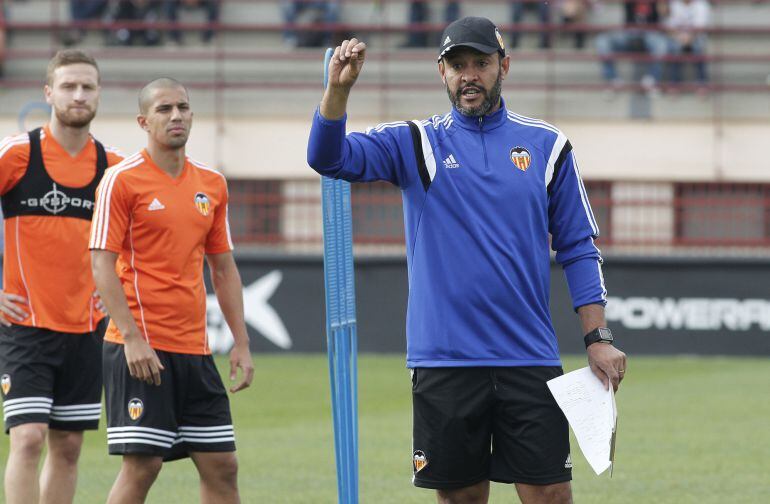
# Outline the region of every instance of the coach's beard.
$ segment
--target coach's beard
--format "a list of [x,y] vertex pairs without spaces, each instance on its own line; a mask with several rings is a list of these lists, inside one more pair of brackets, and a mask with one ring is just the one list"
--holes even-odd
[[[471,117],[480,117],[485,115],[500,101],[501,92],[502,74],[499,74],[495,83],[490,91],[478,86],[468,85],[459,88],[454,94],[450,91],[447,85],[446,90],[451,103],[461,114]],[[463,90],[469,87],[472,87],[484,95],[484,101],[479,105],[475,107],[465,107],[461,105],[462,94]]]

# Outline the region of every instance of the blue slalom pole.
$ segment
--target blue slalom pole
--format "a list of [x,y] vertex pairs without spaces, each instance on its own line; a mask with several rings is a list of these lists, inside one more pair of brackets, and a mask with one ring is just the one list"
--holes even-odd
[[[344,181],[322,177],[322,202],[324,245],[324,269],[326,308],[326,326],[337,478],[338,504],[358,504],[358,426],[357,401],[357,339],[352,239],[352,221],[350,184]],[[324,89],[328,83],[328,69],[333,50],[327,49],[324,60]]]

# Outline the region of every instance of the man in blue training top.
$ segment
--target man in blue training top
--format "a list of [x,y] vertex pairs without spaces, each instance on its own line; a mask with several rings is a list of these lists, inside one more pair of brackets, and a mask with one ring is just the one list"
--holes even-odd
[[308,163],[322,175],[358,182],[385,179],[402,189],[410,289],[407,318],[407,365],[412,371],[413,407],[413,481],[416,486],[437,489],[439,503],[487,503],[490,481],[514,483],[522,503],[572,503],[568,424],[545,385],[547,380],[563,374],[556,337],[549,314],[550,242],[563,269],[584,332],[589,364],[606,386],[618,387],[626,368],[626,355],[614,347],[604,316],[605,292],[601,271],[601,256],[593,241],[599,234],[570,144],[562,132],[547,123],[510,112],[501,97],[501,84],[511,65],[497,28],[487,18],[467,17],[450,24],[443,33],[437,67],[453,107],[450,113],[425,120],[382,124],[365,132],[345,135],[346,106],[349,94],[364,64],[366,45],[354,38],[336,48],[329,67],[329,83],[313,121],[308,150]]

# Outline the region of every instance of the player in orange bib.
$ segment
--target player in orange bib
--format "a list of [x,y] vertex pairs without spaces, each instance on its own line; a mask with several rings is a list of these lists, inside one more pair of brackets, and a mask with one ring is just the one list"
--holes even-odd
[[253,367],[244,320],[241,279],[233,258],[227,215],[227,187],[223,175],[184,156],[193,117],[186,88],[174,79],[162,78],[147,84],[140,93],[138,123],[148,134],[148,147],[109,170],[97,191],[97,205],[91,228],[92,267],[96,284],[111,318],[104,344],[103,356],[109,454],[123,455],[122,467],[109,496],[108,503],[143,502],[164,461],[191,456],[200,475],[202,502],[239,503],[234,436],[228,398],[206,342],[206,294],[202,276],[204,256],[209,264],[215,294],[236,342],[230,356],[230,378],[235,379],[238,366],[244,371],[241,381],[230,389],[233,393],[248,386],[253,378]]
[[[58,52],[49,62],[44,93],[53,113],[47,126],[4,139],[0,145],[0,191],[4,220],[3,290],[0,294],[0,380],[2,389],[5,430],[11,437],[4,487],[7,503],[73,502],[77,477],[77,466],[84,430],[97,429],[101,410],[103,315],[91,274],[88,240],[96,188],[108,166],[122,161],[122,156],[94,139],[89,132],[99,101],[99,70],[94,59],[81,51],[70,50]],[[39,480],[37,473],[40,456],[47,439],[48,451]]]

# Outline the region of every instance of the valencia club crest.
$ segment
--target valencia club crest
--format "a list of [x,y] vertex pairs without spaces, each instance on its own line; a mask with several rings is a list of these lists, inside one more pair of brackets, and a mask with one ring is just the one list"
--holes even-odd
[[518,169],[522,171],[526,171],[529,167],[531,163],[531,156],[529,151],[525,148],[518,146],[511,149],[510,154],[510,158],[513,163]]
[[9,393],[11,386],[11,378],[8,374],[4,374],[0,380],[3,395],[7,395]]
[[203,216],[207,216],[209,214],[211,207],[210,201],[206,194],[199,191],[195,196],[194,201],[195,205],[198,210]]
[[144,411],[143,403],[139,398],[134,398],[129,401],[128,406],[128,412],[129,416],[132,420],[136,420],[140,418]]
[[419,472],[423,469],[428,465],[428,461],[426,456],[424,452],[420,450],[416,450],[413,454],[413,468],[415,473]]

